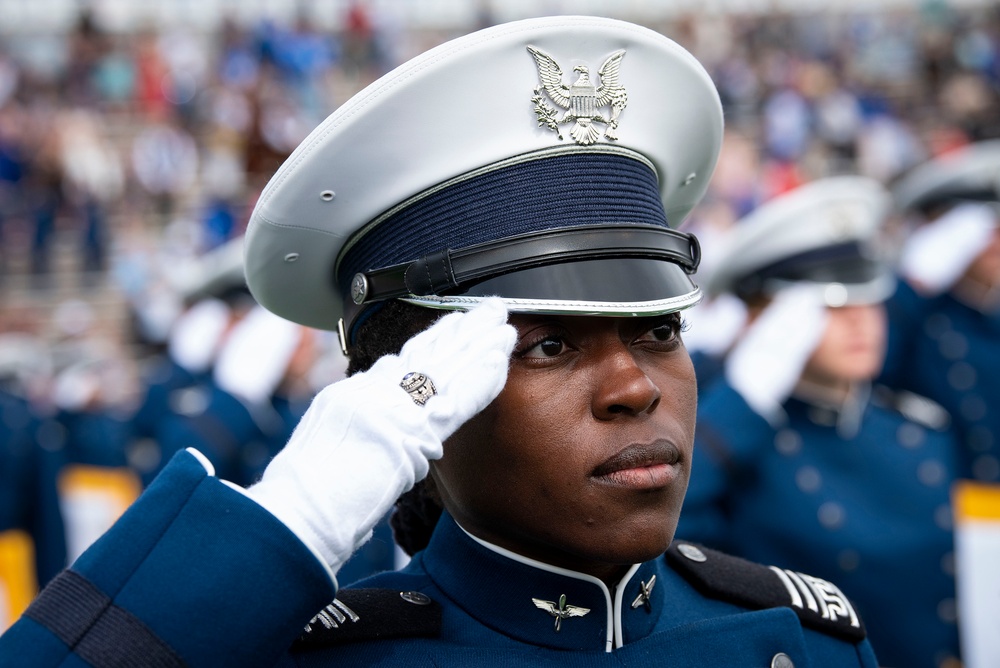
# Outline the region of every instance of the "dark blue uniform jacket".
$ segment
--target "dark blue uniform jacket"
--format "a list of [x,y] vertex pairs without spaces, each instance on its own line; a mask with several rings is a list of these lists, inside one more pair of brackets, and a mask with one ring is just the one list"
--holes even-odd
[[877,665],[859,620],[834,586],[793,572],[761,566],[685,544],[675,544],[665,557],[635,566],[613,592],[591,577],[534,563],[478,543],[445,515],[427,548],[401,572],[379,575],[336,593],[334,583],[306,547],[279,522],[245,496],[208,475],[193,455],[182,451],[116,526],[36,599],[24,616],[0,640],[0,665],[93,666],[358,666],[362,665],[505,666],[795,666],[809,668]]
[[930,299],[919,296],[901,280],[897,291],[887,304],[889,316],[889,349],[882,380],[890,386],[907,389],[931,399],[945,408],[950,415],[959,438],[962,477],[992,482],[1000,482],[1000,411],[996,408],[1000,397],[1000,311],[985,313],[961,302],[948,293]]

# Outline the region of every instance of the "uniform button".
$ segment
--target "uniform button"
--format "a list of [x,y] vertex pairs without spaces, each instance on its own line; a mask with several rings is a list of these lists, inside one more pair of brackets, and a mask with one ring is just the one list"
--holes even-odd
[[678,551],[684,556],[690,560],[697,562],[703,562],[707,561],[707,556],[698,548],[693,545],[682,543],[678,546]]
[[819,490],[822,484],[822,478],[820,472],[815,467],[809,466],[803,466],[796,471],[795,476],[795,481],[798,488],[804,493],[814,493]]
[[210,401],[209,393],[207,389],[200,387],[193,387],[176,390],[170,394],[168,399],[171,409],[175,412],[186,417],[196,417],[205,413],[208,408]]
[[953,514],[952,509],[949,504],[944,504],[937,507],[934,512],[934,519],[935,525],[942,530],[951,531],[953,528]]
[[924,429],[917,425],[910,422],[908,422],[901,425],[897,430],[896,439],[899,444],[908,448],[916,448],[923,444],[925,437]]
[[156,469],[160,464],[162,460],[162,452],[160,446],[154,439],[147,438],[137,440],[127,447],[126,454],[127,460],[130,466],[143,473],[148,473]]
[[858,569],[860,562],[860,555],[856,550],[850,549],[845,549],[840,552],[837,557],[837,562],[840,569],[845,572],[852,572]]
[[67,438],[67,431],[64,426],[53,420],[46,420],[36,429],[35,438],[39,445],[45,450],[51,452],[57,452],[61,450],[65,447]]
[[927,460],[918,465],[917,476],[920,482],[929,487],[937,487],[945,481],[946,474],[945,467],[938,460]]
[[956,572],[954,552],[949,551],[942,556],[940,561],[940,565],[942,572],[951,577],[954,577]]
[[939,349],[942,356],[946,359],[953,361],[961,360],[967,356],[969,347],[966,337],[959,332],[952,330],[942,334],[938,340]]
[[775,655],[772,659],[770,666],[773,668],[794,668],[794,664],[790,657],[782,652]]
[[973,461],[972,468],[973,475],[976,479],[990,481],[1000,479],[1000,460],[991,455],[983,455],[978,457]]
[[975,422],[984,419],[988,412],[988,408],[987,404],[982,397],[972,394],[963,398],[960,404],[959,410],[961,414],[966,420]]
[[432,601],[428,596],[420,592],[412,591],[400,592],[400,597],[407,602],[417,605],[429,605]]
[[840,504],[831,501],[822,504],[818,510],[817,516],[819,521],[822,526],[829,530],[839,529],[843,524],[845,520],[845,512],[843,508]]
[[787,456],[793,456],[800,452],[802,444],[802,438],[797,432],[789,429],[782,429],[775,435],[774,444],[777,451],[781,454]]
[[943,622],[951,624],[957,622],[957,607],[955,599],[951,598],[947,598],[940,601],[937,607],[937,612],[939,619]]
[[970,364],[966,362],[957,362],[950,367],[947,373],[948,382],[954,390],[965,391],[969,390],[976,385],[977,379],[977,375],[974,367]]

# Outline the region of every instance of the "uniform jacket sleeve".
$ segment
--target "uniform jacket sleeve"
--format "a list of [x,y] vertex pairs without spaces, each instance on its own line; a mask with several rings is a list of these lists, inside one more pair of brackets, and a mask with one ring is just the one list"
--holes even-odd
[[336,584],[315,557],[284,525],[248,498],[207,473],[197,457],[186,451],[177,454],[156,480],[110,530],[43,590],[21,618],[0,639],[0,666],[114,666],[137,665],[166,668],[176,666],[274,666],[306,624],[336,594]]
[[888,328],[886,354],[879,381],[891,387],[909,389],[912,385],[910,374],[913,368],[915,338],[921,333],[924,321],[931,308],[932,300],[920,296],[908,283],[900,278],[895,292],[885,304],[888,321]]

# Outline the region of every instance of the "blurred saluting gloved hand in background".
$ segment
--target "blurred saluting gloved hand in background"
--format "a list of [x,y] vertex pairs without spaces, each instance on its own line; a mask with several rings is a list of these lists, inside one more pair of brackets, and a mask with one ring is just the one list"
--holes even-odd
[[807,362],[824,334],[828,319],[826,306],[819,292],[812,286],[799,284],[781,291],[774,298],[751,323],[746,333],[731,351],[726,362],[725,372],[727,381],[743,398],[753,410],[771,422],[781,414],[781,407],[798,382]]

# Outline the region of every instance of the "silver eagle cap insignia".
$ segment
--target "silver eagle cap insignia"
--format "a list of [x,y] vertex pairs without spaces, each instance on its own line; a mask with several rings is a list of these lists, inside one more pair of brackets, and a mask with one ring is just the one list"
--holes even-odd
[[[577,144],[589,145],[598,141],[602,135],[594,123],[606,126],[603,133],[604,138],[611,141],[616,140],[620,115],[627,105],[627,93],[620,81],[620,69],[625,50],[614,51],[603,63],[597,73],[600,79],[600,85],[591,80],[590,69],[584,65],[577,65],[572,70],[578,74],[576,81],[569,85],[564,84],[562,69],[552,56],[530,44],[527,49],[534,59],[541,83],[534,88],[533,104],[539,127],[545,127],[555,132],[560,140],[564,138],[559,126],[574,123],[569,134]],[[549,102],[566,111],[560,119],[558,111]],[[601,113],[604,107],[610,107],[610,115],[606,116]]]

